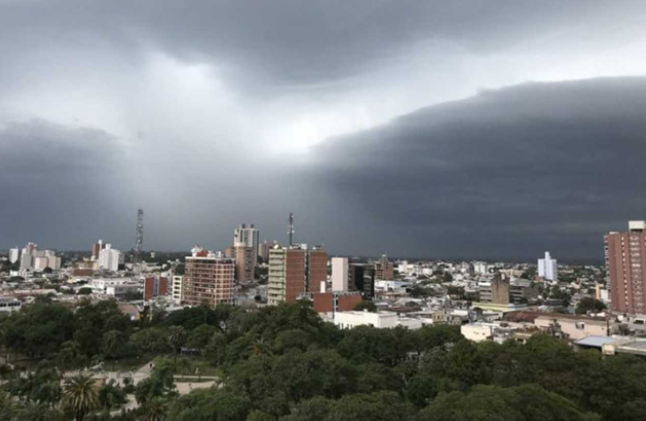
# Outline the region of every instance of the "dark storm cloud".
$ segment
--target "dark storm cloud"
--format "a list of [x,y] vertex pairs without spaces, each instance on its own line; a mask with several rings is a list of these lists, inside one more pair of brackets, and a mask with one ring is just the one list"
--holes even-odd
[[623,229],[627,219],[646,217],[646,120],[646,78],[621,78],[545,84],[529,84],[480,94],[470,99],[428,108],[400,118],[385,126],[326,143],[318,148],[313,178],[330,191],[344,192],[344,200],[361,204],[364,213],[381,221],[390,236],[399,233],[399,239],[390,244],[394,251],[418,256],[431,255],[529,256],[539,255],[543,248],[550,249],[564,257],[602,257],[602,235],[609,230]]
[[[630,18],[646,7],[641,1],[575,1],[547,0],[539,2],[510,0],[488,1],[461,0],[447,1],[340,0],[302,1],[298,0],[252,1],[226,1],[194,0],[188,3],[168,0],[110,1],[62,0],[53,5],[45,1],[9,2],[0,19],[0,45],[4,44],[9,58],[20,56],[25,48],[41,50],[63,46],[85,50],[86,54],[98,48],[112,48],[136,64],[138,53],[158,49],[187,61],[212,62],[227,79],[236,83],[239,89],[273,90],[292,86],[324,84],[345,79],[383,66],[397,65],[391,62],[408,49],[423,55],[435,43],[447,44],[474,54],[498,51],[528,42],[548,42],[553,31],[571,31],[577,28],[572,22],[588,21],[588,25],[604,22],[631,25]],[[587,29],[577,35],[602,42],[598,34]]]
[[[67,127],[40,120],[0,125],[0,179],[2,183],[2,196],[0,208],[0,219],[1,223],[0,240],[5,245],[21,245],[28,241],[34,241],[45,246],[59,247],[61,238],[75,238],[67,244],[73,247],[87,244],[104,229],[118,221],[123,223],[119,215],[129,198],[122,192],[127,179],[127,163],[123,145],[113,136],[101,130],[81,127]],[[120,200],[116,203],[113,198],[119,196]]]

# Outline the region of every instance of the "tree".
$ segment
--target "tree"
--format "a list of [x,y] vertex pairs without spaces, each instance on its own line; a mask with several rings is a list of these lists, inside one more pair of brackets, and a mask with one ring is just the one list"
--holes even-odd
[[169,330],[168,341],[174,352],[174,357],[175,365],[177,365],[177,358],[180,351],[186,339],[186,333],[184,328],[180,326],[172,326]]
[[110,411],[115,407],[125,404],[127,401],[126,392],[115,384],[114,380],[110,380],[109,382],[99,388],[98,393],[98,402],[99,406],[103,408],[106,416],[109,416]]
[[120,332],[116,330],[111,330],[103,334],[103,348],[106,355],[112,359],[112,370],[114,373],[115,369],[116,359],[117,353],[122,343],[122,336]]
[[208,421],[212,420],[223,421],[245,421],[250,410],[251,404],[249,400],[245,397],[225,389],[209,388],[211,389],[199,389],[179,398],[171,408],[168,418],[169,421]]
[[167,416],[168,411],[168,407],[164,399],[159,397],[155,397],[143,406],[143,414],[140,421],[165,421]]
[[89,376],[79,375],[65,381],[63,388],[62,406],[66,409],[72,411],[75,415],[75,421],[83,421],[86,416],[92,411],[98,407],[98,391],[94,379]]
[[356,311],[363,311],[374,312],[372,313],[377,312],[377,307],[373,301],[367,300],[363,300],[356,305],[354,309]]
[[597,313],[601,312],[606,309],[606,305],[602,302],[592,297],[583,297],[579,302],[576,309],[576,314],[587,314],[588,312]]

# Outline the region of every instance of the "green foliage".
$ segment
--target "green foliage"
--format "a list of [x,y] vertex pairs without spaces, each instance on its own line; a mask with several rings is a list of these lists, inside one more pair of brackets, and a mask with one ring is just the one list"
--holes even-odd
[[579,302],[576,309],[576,314],[587,314],[589,311],[593,313],[597,313],[601,312],[606,309],[606,305],[602,302],[592,297],[583,297]]
[[366,310],[370,312],[377,312],[377,307],[373,301],[367,300],[363,300],[355,306],[354,310],[357,311],[362,311]]
[[168,421],[245,421],[249,412],[250,405],[249,401],[245,398],[227,390],[212,388],[208,389],[193,390],[189,395],[180,397],[174,404],[168,417]]

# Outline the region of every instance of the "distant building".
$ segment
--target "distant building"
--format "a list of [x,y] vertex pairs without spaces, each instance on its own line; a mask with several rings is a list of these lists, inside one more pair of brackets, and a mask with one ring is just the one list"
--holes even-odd
[[557,260],[552,259],[549,252],[545,252],[545,255],[543,259],[538,259],[538,275],[546,280],[554,281],[558,281],[557,270]]
[[246,224],[241,224],[234,231],[233,243],[235,248],[237,244],[241,244],[245,246],[253,249],[253,267],[255,268],[257,261],[257,257],[259,254],[259,248],[260,244],[259,237],[259,230],[255,228],[254,224],[247,226]]
[[337,292],[334,291],[330,292],[312,292],[313,309],[319,313],[333,313],[339,311],[353,311],[357,305],[362,302],[361,294],[358,292],[353,292],[343,291]]
[[334,313],[334,324],[343,329],[353,328],[359,326],[371,326],[377,328],[393,328],[401,326],[411,329],[417,329],[422,327],[422,319],[401,317],[396,312],[380,312],[376,313],[365,311],[349,311],[347,312],[338,312]]
[[261,245],[260,243],[259,255],[263,260],[266,264],[268,262],[269,258],[269,253],[272,248],[279,244],[275,241],[274,241],[270,243],[266,241],[264,241]]
[[8,313],[20,310],[22,305],[21,301],[15,298],[11,297],[0,297],[0,313]]
[[192,255],[186,258],[184,278],[182,284],[182,303],[187,305],[198,306],[204,304],[214,307],[218,304],[233,304],[235,263],[233,259],[225,257],[220,253],[215,253],[206,251],[196,246],[192,251]]
[[394,264],[388,260],[388,256],[384,255],[377,261],[376,261],[374,266],[375,272],[375,278],[381,280],[394,280]]
[[348,281],[350,290],[355,290],[361,292],[364,298],[369,298],[374,297],[375,291],[375,273],[374,266],[358,263],[353,263],[349,265],[349,279]]
[[237,281],[248,282],[253,281],[255,274],[255,270],[257,259],[257,251],[252,247],[245,246],[245,243],[236,243],[233,249],[233,257],[235,260],[236,268],[236,272],[235,276]]
[[151,300],[159,296],[166,296],[168,293],[168,278],[165,277],[155,276],[144,277],[144,300],[147,301]]
[[172,278],[172,298],[174,302],[178,304],[182,302],[183,295],[182,294],[182,287],[184,276],[178,275],[174,275]]
[[119,266],[121,259],[121,252],[118,250],[112,248],[111,244],[106,244],[104,248],[100,250],[99,255],[99,269],[108,271],[117,272],[119,268]]
[[269,256],[268,283],[268,304],[275,305],[282,302],[291,303],[295,302],[299,296],[308,291],[320,291],[320,285],[327,280],[327,253],[321,248],[314,248],[308,252],[306,244],[301,246],[284,247],[276,246],[270,250]]
[[332,269],[332,291],[349,291],[349,268],[348,259],[343,257],[334,257],[331,259]]
[[20,258],[20,249],[18,248],[13,248],[9,250],[9,260],[11,264],[13,264],[17,262]]
[[91,249],[91,260],[98,260],[100,252],[104,247],[105,249],[105,245],[102,240],[98,240],[98,242],[97,243],[93,243]]
[[646,264],[646,221],[629,221],[629,228],[627,232],[611,232],[605,236],[605,246],[606,270],[609,278],[611,302],[611,309],[617,312],[631,314],[646,314]]

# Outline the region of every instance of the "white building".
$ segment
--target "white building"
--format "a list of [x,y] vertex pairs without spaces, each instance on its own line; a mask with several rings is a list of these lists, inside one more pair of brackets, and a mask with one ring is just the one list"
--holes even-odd
[[545,257],[542,259],[538,259],[538,275],[544,279],[552,281],[557,281],[557,259],[552,259],[549,252],[545,252]]
[[332,257],[332,291],[348,291],[349,265],[348,258],[338,257]]
[[101,278],[99,279],[93,279],[88,286],[92,288],[94,294],[100,294],[119,298],[129,291],[137,291],[141,288],[140,284],[129,278]]
[[21,301],[11,297],[0,297],[0,313],[7,313],[20,310],[21,306]]
[[112,248],[111,244],[106,244],[105,248],[101,249],[99,253],[99,269],[115,272],[117,272],[121,259],[121,255],[120,251]]
[[259,230],[252,224],[248,226],[246,224],[242,224],[234,230],[233,245],[242,244],[246,247],[252,247],[254,250],[254,256],[257,257],[259,253]]
[[399,326],[403,326],[410,329],[417,329],[422,327],[422,323],[421,319],[415,319],[411,318],[399,317],[397,313],[391,312],[382,312],[376,313],[364,311],[350,311],[346,312],[334,312],[334,324],[343,329],[353,328],[357,326],[372,326],[376,328],[394,328]]
[[17,262],[20,258],[20,249],[18,248],[13,248],[9,250],[9,261],[13,264]]
[[178,304],[181,303],[182,299],[182,287],[184,276],[178,275],[174,275],[172,278],[172,290],[171,294],[172,298],[173,301]]

